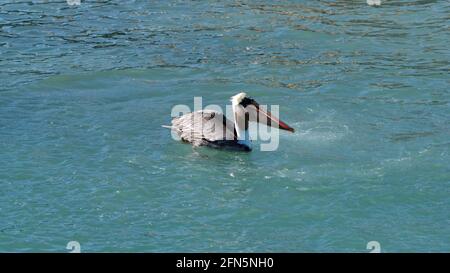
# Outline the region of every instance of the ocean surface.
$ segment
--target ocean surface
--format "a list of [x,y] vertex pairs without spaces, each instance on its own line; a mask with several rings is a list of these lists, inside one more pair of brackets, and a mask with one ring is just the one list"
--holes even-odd
[[[82,252],[367,252],[367,242],[378,241],[382,252],[450,252],[450,1],[402,0],[383,1],[380,7],[370,6],[364,1],[134,1],[128,0],[82,1],[80,5],[69,6],[66,1],[0,1],[0,252],[65,252],[69,241],[78,241]],[[179,104],[193,105],[193,96],[202,96],[204,104],[229,105],[229,98],[243,89],[262,104],[280,104],[280,118],[296,129],[296,133],[281,132],[279,150],[265,153],[257,149],[250,153],[228,152],[193,147],[173,140],[162,124],[170,124],[172,106]]]

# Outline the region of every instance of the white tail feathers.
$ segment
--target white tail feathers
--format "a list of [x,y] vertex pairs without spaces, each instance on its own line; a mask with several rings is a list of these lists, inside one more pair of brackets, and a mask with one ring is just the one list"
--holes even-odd
[[172,126],[166,125],[160,125],[164,128],[172,129]]

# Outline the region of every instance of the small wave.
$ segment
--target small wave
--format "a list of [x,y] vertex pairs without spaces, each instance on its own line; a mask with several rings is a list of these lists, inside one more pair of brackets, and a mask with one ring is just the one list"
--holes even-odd
[[306,127],[309,125],[299,123],[295,124],[294,122],[294,128],[298,128],[298,133],[296,133],[298,138],[305,141],[322,142],[329,142],[339,140],[345,137],[349,132],[349,127],[344,124],[340,125],[332,124],[321,124],[308,128]]

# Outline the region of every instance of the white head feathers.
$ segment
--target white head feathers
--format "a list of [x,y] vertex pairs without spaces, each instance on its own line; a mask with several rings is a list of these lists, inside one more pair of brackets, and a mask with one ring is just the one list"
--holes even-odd
[[236,96],[231,97],[231,101],[233,105],[237,105],[241,103],[240,102],[248,95],[246,93],[242,92],[235,95]]

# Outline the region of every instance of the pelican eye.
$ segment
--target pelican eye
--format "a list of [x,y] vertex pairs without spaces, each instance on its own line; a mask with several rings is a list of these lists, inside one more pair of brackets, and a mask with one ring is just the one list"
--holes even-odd
[[248,106],[250,104],[254,104],[254,100],[251,98],[245,97],[245,99],[244,97],[240,103],[244,108]]

